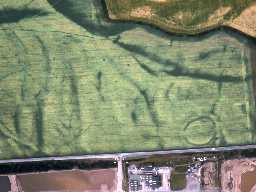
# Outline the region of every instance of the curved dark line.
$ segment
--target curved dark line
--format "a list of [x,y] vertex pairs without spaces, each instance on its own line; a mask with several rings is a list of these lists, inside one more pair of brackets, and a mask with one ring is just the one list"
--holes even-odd
[[212,123],[211,129],[212,131],[210,132],[214,134],[212,136],[207,143],[203,144],[198,144],[194,143],[187,138],[187,136],[184,137],[184,138],[186,141],[188,143],[195,146],[206,146],[212,143],[216,140],[217,133],[215,129],[216,128],[216,124],[213,120],[213,119],[208,116],[201,116],[197,118],[191,120],[185,125],[184,130],[185,131],[187,130],[190,124],[196,121],[204,119],[209,120],[210,120],[211,124]]
[[36,98],[36,104],[35,109],[34,116],[36,131],[37,131],[36,134],[37,147],[39,151],[37,152],[42,153],[44,144],[45,143],[44,140],[44,100],[39,98]]
[[184,131],[187,129],[190,124],[196,121],[204,119],[209,120],[212,122],[214,127],[216,127],[216,124],[212,118],[208,116],[201,116],[199,117],[198,117],[189,121],[189,123],[188,121],[185,127],[184,126]]
[[50,59],[50,55],[48,50],[41,38],[37,35],[35,35],[35,37],[38,42],[40,46],[42,51],[43,57],[45,60],[45,66],[43,70],[46,75],[44,78],[45,80],[44,84],[42,88],[44,93],[44,95],[49,92],[49,83],[51,71],[52,70],[51,67],[50,63],[51,63]]
[[26,54],[27,54],[27,50],[23,42],[18,36],[14,30],[10,29],[11,30],[5,31],[5,32],[9,39],[12,43],[17,49],[17,54],[16,54],[18,58],[18,63],[23,66],[22,67],[21,72],[22,72],[21,95],[21,99],[24,101],[27,95],[26,90],[27,92],[27,78],[28,74],[27,69],[29,61],[28,60]]
[[140,61],[140,60],[135,57],[133,57],[137,62],[141,68],[149,74],[156,77],[158,76],[158,73],[157,72],[153,70],[145,64]]

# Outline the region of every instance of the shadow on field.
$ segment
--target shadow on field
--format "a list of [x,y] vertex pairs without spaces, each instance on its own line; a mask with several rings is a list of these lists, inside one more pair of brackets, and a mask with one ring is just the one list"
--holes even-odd
[[4,9],[0,9],[0,24],[10,23],[14,23],[24,19],[35,17],[45,16],[49,13],[41,9],[31,9],[25,8],[27,9],[20,9],[6,8]]
[[109,22],[106,9],[104,0],[47,0],[52,7],[57,11],[61,13],[70,20],[74,22],[87,30],[95,35],[104,36],[110,36],[119,34],[127,30],[131,29],[135,27],[135,25],[130,23]]

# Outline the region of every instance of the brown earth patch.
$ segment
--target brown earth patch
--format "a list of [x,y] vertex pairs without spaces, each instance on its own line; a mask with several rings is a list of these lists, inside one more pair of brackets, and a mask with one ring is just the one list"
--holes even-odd
[[158,3],[166,3],[168,1],[166,0],[150,0],[150,1]]
[[27,192],[46,191],[57,191],[88,192],[111,192],[115,191],[116,177],[116,169],[100,169],[102,170],[84,171],[77,171],[79,170],[72,171],[68,171],[54,172],[35,174],[29,174],[17,176],[21,185],[23,190]]
[[[250,180],[255,180],[255,177],[250,178],[249,182],[248,184],[249,175],[250,176],[251,176],[250,172],[254,171],[256,167],[256,159],[254,158],[250,159],[237,159],[224,161],[224,162],[221,167],[221,178],[222,184],[221,182],[223,192],[246,192],[242,190],[242,186],[246,187],[250,187],[252,182]],[[245,180],[245,176],[247,176],[246,178]]]
[[217,22],[223,19],[223,18],[231,9],[231,7],[222,7],[218,9],[208,18],[208,22]]
[[246,9],[236,18],[229,24],[228,25],[245,33],[254,37],[256,37],[256,2],[251,5],[251,6]]
[[142,17],[147,18],[152,16],[152,10],[150,6],[144,6],[137,8],[131,11],[131,16],[134,17],[138,17],[138,18]]
[[244,192],[251,192],[252,189],[255,185],[256,187],[256,167],[254,167],[254,170],[250,172],[245,172],[247,173],[242,174],[241,185],[241,191]]

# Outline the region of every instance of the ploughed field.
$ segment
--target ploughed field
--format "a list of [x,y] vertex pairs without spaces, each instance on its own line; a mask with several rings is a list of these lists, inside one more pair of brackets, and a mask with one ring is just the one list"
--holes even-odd
[[253,119],[254,115],[254,106],[252,85],[251,54],[251,41],[234,32],[221,30],[198,36],[190,37],[174,36],[148,26],[132,23],[114,23],[107,21],[106,14],[101,0],[39,0],[35,1],[25,0],[5,0],[1,5],[0,16],[0,159],[102,153],[201,147],[212,146],[210,147],[250,144],[255,144]]

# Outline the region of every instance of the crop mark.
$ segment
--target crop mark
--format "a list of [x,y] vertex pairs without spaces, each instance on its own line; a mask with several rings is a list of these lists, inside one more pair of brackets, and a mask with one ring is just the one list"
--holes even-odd
[[186,69],[180,66],[176,65],[174,69],[172,70],[161,70],[165,73],[172,76],[178,77],[182,76],[191,78],[195,79],[199,79],[216,82],[229,83],[239,83],[245,81],[247,81],[253,77],[251,75],[247,75],[245,78],[238,76],[225,75],[219,76],[213,74],[207,73],[203,73],[198,70],[199,71],[189,71]]
[[137,107],[139,98],[137,97],[136,97],[133,102],[134,104],[134,108],[131,113],[131,118],[134,124],[136,125],[140,122],[137,121],[139,120],[138,117],[137,111],[138,105]]
[[149,96],[148,91],[147,89],[142,89],[136,82],[132,82],[132,84],[136,87],[139,92],[143,97],[144,100],[150,116],[150,118],[155,126],[157,127],[157,131],[160,126],[160,124],[158,116],[154,108],[154,100],[153,98]]
[[22,74],[21,81],[22,81],[21,86],[21,99],[24,101],[27,96],[28,82],[27,84],[28,79],[27,81],[29,75],[28,74],[28,64],[29,62],[27,56],[26,58],[27,50],[24,44],[20,38],[18,36],[15,31],[10,29],[9,31],[5,31],[6,34],[8,38],[13,44],[17,49],[17,54],[16,54],[18,58],[18,63],[22,66],[21,73]]
[[102,78],[103,74],[100,70],[96,75],[96,81],[97,79],[96,88],[99,94],[101,100],[104,101],[105,101],[105,99],[102,93]]
[[113,44],[114,43],[125,49],[129,51],[143,56],[151,60],[164,66],[170,68],[170,67],[173,69],[165,69],[160,70],[168,75],[176,77],[188,77],[194,79],[211,81],[215,82],[232,83],[239,83],[245,81],[247,81],[253,77],[250,75],[248,75],[244,78],[239,76],[225,75],[220,75],[222,76],[212,74],[210,73],[204,73],[199,70],[190,70],[184,67],[179,65],[179,63],[172,61],[169,59],[164,59],[153,53],[146,52],[142,47],[135,45],[130,45],[119,41],[119,38],[113,40]]
[[214,56],[214,55],[222,52],[222,50],[218,49],[213,49],[215,50],[204,51],[199,53],[198,59],[200,60],[204,60],[210,58],[208,57]]
[[[26,143],[28,142],[24,142],[16,137],[15,136],[10,130],[9,126],[8,128],[7,126],[4,122],[0,120],[0,126],[1,124],[2,128],[0,128],[0,134],[1,136],[6,138],[14,142],[20,146],[31,151],[32,149],[32,151],[36,151],[36,149],[32,146],[28,144]],[[2,129],[3,127],[4,129],[4,130]]]
[[21,106],[17,105],[13,116],[14,124],[15,131],[18,136],[21,134],[20,119],[20,107]]
[[69,65],[70,67],[71,77],[70,75],[70,79],[71,95],[72,93],[71,97],[74,99],[73,102],[76,107],[76,115],[79,120],[80,118],[80,109],[79,105],[80,107],[79,96],[78,97],[79,93],[78,83],[75,75],[73,69],[71,65]]
[[157,77],[158,76],[157,72],[153,70],[145,64],[141,62],[140,61],[140,60],[135,57],[134,58],[142,69],[151,75]]
[[207,123],[206,125],[209,130],[209,132],[207,134],[211,133],[212,134],[207,143],[202,143],[198,144],[193,142],[193,141],[188,137],[192,135],[190,134],[185,137],[186,142],[192,145],[197,146],[203,146],[210,145],[216,141],[216,136],[217,134],[215,128],[216,128],[216,124],[214,120],[211,118],[207,116],[201,116],[199,117],[194,119],[190,121],[185,125],[184,130],[185,132],[192,128],[193,128],[193,124],[196,123],[200,122],[200,124],[203,123]]
[[37,147],[39,151],[39,153],[41,153],[44,145],[44,135],[43,137],[44,129],[44,119],[43,121],[44,115],[44,111],[43,113],[44,105],[44,100],[40,98],[39,94],[36,98],[36,103],[34,115],[35,125],[37,132]]
[[131,114],[131,118],[134,124],[137,124],[138,123],[138,119],[137,115],[135,111],[132,111]]
[[45,60],[45,64],[43,70],[46,75],[44,78],[44,83],[43,87],[42,87],[45,93],[44,96],[48,91],[49,93],[49,83],[51,71],[50,58],[49,52],[47,48],[42,40],[39,36],[35,35],[35,37],[37,40],[40,46],[42,51],[43,57]]
[[[79,95],[79,90],[78,79],[75,72],[72,64],[72,60],[69,59],[67,54],[64,51],[61,57],[61,69],[62,73],[60,79],[60,88],[58,96],[58,108],[59,106],[58,113],[58,127],[56,128],[62,140],[62,143],[65,143],[70,146],[70,150],[76,152],[80,150],[79,146],[80,138],[82,135],[83,130],[81,126],[81,115]],[[64,39],[63,45],[68,44],[67,39]],[[60,47],[60,50],[65,50],[65,47]],[[63,147],[62,145],[58,147]]]

